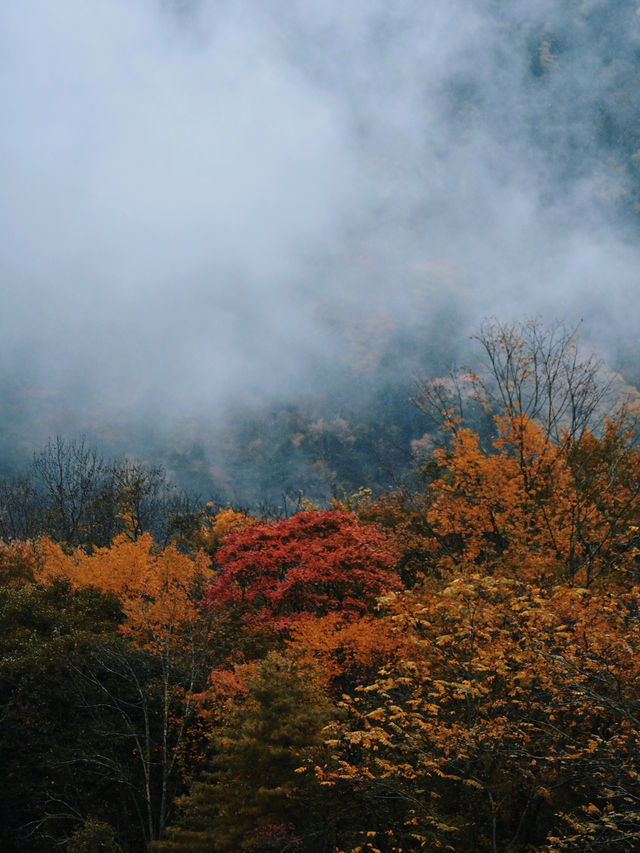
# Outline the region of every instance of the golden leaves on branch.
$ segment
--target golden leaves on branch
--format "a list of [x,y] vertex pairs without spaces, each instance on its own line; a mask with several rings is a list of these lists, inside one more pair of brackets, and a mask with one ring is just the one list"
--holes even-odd
[[178,636],[179,628],[197,620],[199,614],[197,603],[204,584],[211,576],[208,557],[201,551],[193,557],[183,553],[172,545],[162,549],[156,547],[150,534],[143,534],[134,541],[121,533],[109,547],[99,548],[90,553],[82,549],[77,549],[70,553],[60,545],[46,538],[40,539],[38,547],[42,563],[36,573],[36,580],[47,583],[55,579],[66,579],[72,587],[93,586],[105,592],[113,593],[121,599],[126,617],[122,630],[142,643],[156,644],[165,641],[170,634]]

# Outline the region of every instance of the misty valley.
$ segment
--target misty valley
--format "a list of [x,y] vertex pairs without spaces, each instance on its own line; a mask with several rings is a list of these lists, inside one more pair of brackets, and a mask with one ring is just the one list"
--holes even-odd
[[0,849],[9,853],[365,853],[441,850],[459,853],[632,853],[640,848],[640,14],[637,0],[397,0],[259,0],[68,0],[0,4],[0,178],[0,803]]

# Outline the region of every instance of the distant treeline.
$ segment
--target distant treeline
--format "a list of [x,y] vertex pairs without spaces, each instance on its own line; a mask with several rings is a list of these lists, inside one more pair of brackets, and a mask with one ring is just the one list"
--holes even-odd
[[0,477],[0,538],[5,541],[24,540],[42,536],[73,546],[101,547],[107,545],[126,527],[134,530],[137,535],[149,531],[158,542],[167,542],[177,531],[176,525],[184,524],[187,517],[198,509],[193,498],[169,481],[164,468],[133,461],[108,459],[83,438],[75,440],[56,437],[37,453],[22,476]]

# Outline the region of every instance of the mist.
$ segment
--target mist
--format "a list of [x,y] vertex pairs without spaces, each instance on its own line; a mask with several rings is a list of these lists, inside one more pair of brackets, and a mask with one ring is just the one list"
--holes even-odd
[[[0,368],[3,382],[19,382],[56,402],[53,420],[31,399],[25,408],[47,434],[58,429],[107,431],[129,419],[153,419],[171,427],[189,422],[213,426],[239,403],[297,397],[333,375],[337,365],[374,372],[399,340],[424,341],[445,331],[451,355],[485,317],[583,320],[584,334],[613,359],[621,340],[637,337],[638,197],[640,19],[632,2],[414,2],[266,0],[259,2],[139,0],[68,0],[57,2],[5,3],[0,11],[0,102],[2,106],[0,241]],[[422,347],[409,345],[394,370],[426,369]]]

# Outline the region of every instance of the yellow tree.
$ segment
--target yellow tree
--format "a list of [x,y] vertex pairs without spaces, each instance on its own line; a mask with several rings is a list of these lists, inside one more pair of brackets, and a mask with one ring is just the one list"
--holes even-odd
[[391,530],[406,576],[413,577],[419,572],[439,576],[454,576],[462,565],[524,577],[546,583],[561,577],[585,586],[605,581],[614,573],[637,578],[640,517],[640,453],[634,442],[632,431],[621,421],[608,421],[600,438],[585,428],[578,438],[565,434],[561,444],[551,439],[540,425],[527,416],[509,412],[495,419],[497,435],[489,449],[483,449],[477,432],[452,424],[450,445],[434,451],[430,481],[423,491],[410,495],[397,494],[375,500],[360,513]]
[[388,616],[367,614],[346,622],[338,612],[325,615],[306,619],[292,626],[287,644],[289,654],[301,663],[306,662],[311,663],[324,690],[334,698],[339,698],[344,691],[350,690],[364,678],[373,677],[382,666],[404,658],[407,652],[406,645],[398,634]]
[[[199,518],[199,525],[194,538],[194,544],[212,556],[214,556],[228,534],[234,531],[241,530],[258,522],[255,518],[230,507],[226,507],[213,514],[202,511]],[[208,504],[207,508],[211,508],[212,504]]]
[[340,849],[401,851],[441,848],[464,851],[532,850],[636,849],[640,839],[640,721],[637,712],[640,690],[637,661],[640,650],[640,590],[592,591],[560,585],[550,589],[510,578],[473,574],[457,578],[437,591],[426,586],[386,598],[386,607],[406,652],[342,698],[347,720],[335,723],[327,741],[340,765],[316,769],[322,781],[359,805],[357,830]]
[[91,586],[119,596],[125,615],[121,630],[139,649],[148,654],[158,672],[155,690],[149,693],[149,682],[141,679],[126,657],[103,662],[114,670],[121,669],[122,678],[137,697],[135,704],[124,702],[112,692],[104,698],[117,708],[132,740],[142,769],[149,839],[158,838],[166,824],[171,804],[171,786],[190,738],[189,726],[197,728],[198,697],[211,667],[212,619],[197,606],[211,575],[208,557],[201,551],[193,558],[172,546],[158,549],[148,533],[134,540],[121,533],[110,547],[99,548],[90,553],[78,548],[71,553],[49,539],[39,541],[40,564],[36,572],[36,580],[46,583],[59,579],[67,580],[73,588]]

